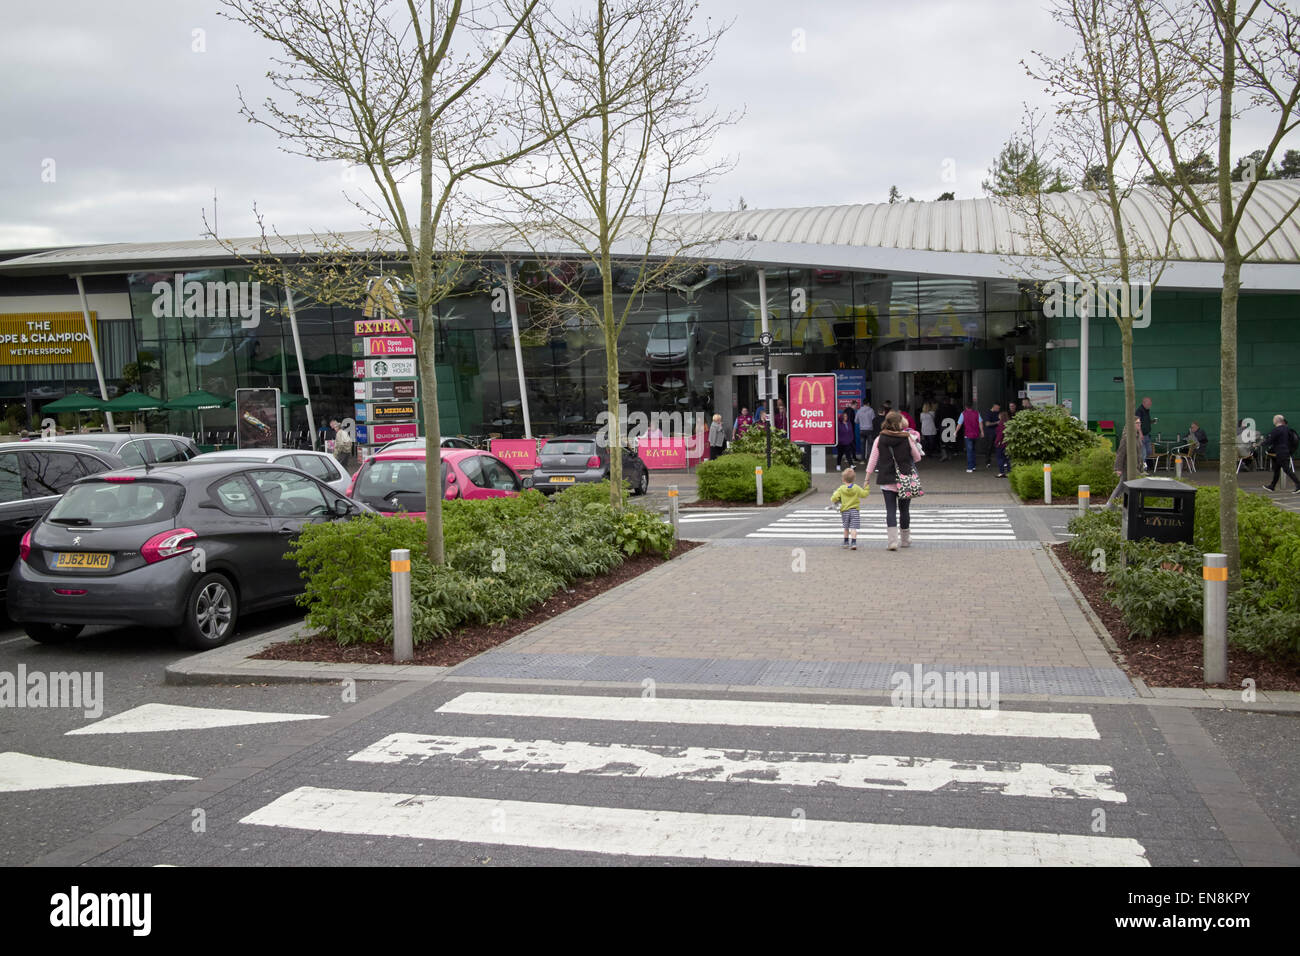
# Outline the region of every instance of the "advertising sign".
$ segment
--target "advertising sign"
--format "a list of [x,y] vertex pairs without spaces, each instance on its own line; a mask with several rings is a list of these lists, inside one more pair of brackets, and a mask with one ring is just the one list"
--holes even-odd
[[[12,314],[0,316],[0,365],[53,364],[93,363],[89,339],[82,314],[78,312],[50,312],[46,313]],[[91,326],[97,336],[97,313],[91,312]]]
[[865,402],[866,394],[866,371],[861,369],[852,369],[848,370],[839,370],[835,372],[837,387],[836,407],[840,410],[851,406],[854,401]]
[[[378,424],[367,426],[365,430],[373,444],[381,445],[400,440],[414,439],[419,437],[418,431],[419,427],[417,423],[404,423],[400,424]],[[363,443],[365,439],[358,438]]]
[[366,422],[398,421],[416,418],[416,405],[412,403],[395,403],[393,404],[367,404],[366,409]]
[[417,386],[415,381],[373,381],[363,383],[366,393],[364,397],[370,401],[414,403],[417,397]]
[[790,423],[789,438],[793,441],[821,445],[836,445],[836,376],[832,374],[818,375],[788,375],[787,380],[787,405]]
[[281,426],[280,421],[280,390],[276,388],[237,388],[236,395],[237,447],[242,448],[271,448],[280,447]]
[[368,336],[389,333],[396,333],[405,334],[407,330],[402,322],[396,319],[367,319],[354,321],[354,334],[358,336]]
[[1057,397],[1056,382],[1026,382],[1026,399],[1032,407],[1039,407],[1057,404]]
[[537,467],[538,455],[538,442],[533,439],[492,439],[489,446],[491,453],[516,470],[531,470]]
[[368,359],[359,363],[361,377],[369,379],[374,378],[413,378],[417,375],[416,360],[411,358],[395,358],[391,359]]
[[648,469],[654,470],[661,469],[684,468],[688,467],[686,440],[681,438],[662,438],[654,439],[644,436],[638,439],[638,454]]
[[414,337],[366,337],[364,341],[364,356],[414,356],[416,353]]

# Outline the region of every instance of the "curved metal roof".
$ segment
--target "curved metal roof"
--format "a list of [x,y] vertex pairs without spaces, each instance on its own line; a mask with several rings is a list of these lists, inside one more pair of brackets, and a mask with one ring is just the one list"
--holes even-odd
[[[979,199],[697,213],[665,218],[668,232],[714,238],[704,258],[767,265],[841,268],[967,277],[1052,277],[1059,269],[1032,257],[1034,252],[1021,216],[1002,199]],[[0,273],[31,274],[154,271],[230,264],[239,261],[222,243],[209,238],[175,242],[123,243],[55,249],[0,261]],[[1281,223],[1243,270],[1243,288],[1300,290],[1300,216],[1286,214],[1300,198],[1300,179],[1259,182],[1241,229],[1241,248],[1250,248],[1270,229]],[[1187,216],[1174,225],[1175,260],[1161,282],[1168,287],[1221,288],[1221,262],[1215,242]],[[533,248],[500,225],[471,227],[460,244],[475,253],[530,254],[534,248],[556,256],[573,256],[574,248],[562,238],[531,237]],[[1079,191],[1044,195],[1046,206],[1064,221],[1096,224],[1100,247],[1108,257],[1116,256],[1107,210],[1097,195]],[[1123,204],[1131,234],[1150,247],[1163,246],[1166,217],[1155,190],[1137,190]],[[283,256],[326,251],[322,236],[298,235],[272,241],[271,251]],[[337,238],[359,250],[402,250],[395,238],[370,232],[347,232]],[[226,240],[241,254],[255,255],[259,239]],[[636,250],[630,241],[620,251],[628,255]]]

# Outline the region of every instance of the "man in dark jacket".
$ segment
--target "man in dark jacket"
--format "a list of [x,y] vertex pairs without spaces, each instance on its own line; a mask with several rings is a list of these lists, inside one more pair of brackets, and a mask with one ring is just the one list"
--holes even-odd
[[1118,478],[1116,486],[1107,502],[1107,508],[1115,508],[1122,494],[1123,483],[1127,480],[1127,436],[1131,432],[1136,434],[1136,450],[1140,457],[1142,453],[1141,435],[1142,421],[1136,416],[1133,422],[1128,428],[1121,431],[1118,441],[1114,471]]
[[1300,494],[1300,480],[1296,477],[1291,458],[1297,449],[1293,442],[1292,431],[1283,416],[1279,414],[1273,417],[1274,428],[1265,439],[1264,448],[1273,459],[1273,475],[1271,483],[1263,486],[1269,492],[1275,491],[1281,474],[1286,474],[1296,486],[1292,494]]

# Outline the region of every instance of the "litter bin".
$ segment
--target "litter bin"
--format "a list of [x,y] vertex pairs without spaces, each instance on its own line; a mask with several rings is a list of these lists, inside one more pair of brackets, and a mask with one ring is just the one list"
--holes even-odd
[[1153,540],[1166,543],[1193,542],[1196,488],[1170,478],[1148,477],[1123,482],[1122,538],[1126,540]]
[[812,474],[812,448],[811,444],[804,442],[796,442],[801,458],[801,466],[806,473]]

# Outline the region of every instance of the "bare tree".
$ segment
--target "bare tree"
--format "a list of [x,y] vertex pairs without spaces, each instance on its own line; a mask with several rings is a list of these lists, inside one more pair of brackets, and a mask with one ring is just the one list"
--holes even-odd
[[[1263,148],[1262,167],[1267,168],[1300,121],[1300,17],[1283,2],[1261,0],[1109,0],[1125,11],[1134,27],[1128,41],[1134,45],[1139,67],[1114,102],[1153,180],[1216,242],[1223,257],[1223,287],[1221,295],[1221,442],[1232,442],[1238,429],[1237,317],[1242,265],[1256,256],[1276,231],[1300,208],[1299,199],[1271,225],[1259,226],[1252,212],[1258,177],[1232,182],[1232,140],[1235,124],[1249,114],[1271,123],[1271,134]],[[1241,583],[1234,456],[1220,454],[1220,548],[1227,554],[1231,582]],[[1217,154],[1217,177],[1209,184],[1195,182],[1193,162],[1205,151]]]
[[456,208],[467,180],[492,168],[518,161],[562,128],[525,131],[509,88],[487,83],[507,48],[533,16],[539,1],[467,4],[459,0],[222,0],[227,18],[244,24],[279,48],[267,75],[280,97],[267,99],[258,111],[243,102],[244,115],[280,135],[283,150],[323,162],[347,164],[368,178],[361,195],[348,197],[375,224],[369,241],[361,245],[336,233],[318,234],[309,242],[268,235],[248,257],[317,301],[355,304],[366,296],[370,262],[395,249],[413,288],[413,302],[401,304],[402,320],[416,338],[426,437],[427,552],[431,561],[444,564],[439,408],[437,398],[437,304],[455,289],[464,257],[464,229]]
[[[714,240],[702,233],[702,218],[687,214],[704,203],[706,185],[728,167],[707,157],[716,130],[735,118],[704,109],[706,90],[699,82],[726,27],[693,31],[694,4],[686,0],[594,0],[566,15],[557,13],[526,20],[519,56],[511,58],[514,79],[526,92],[529,136],[551,143],[528,164],[484,172],[479,177],[504,192],[503,217],[517,223],[516,234],[540,255],[557,248],[576,253],[580,268],[558,278],[564,310],[599,329],[604,341],[608,435],[620,437],[618,337],[647,289],[667,285],[683,271],[682,257],[705,255]],[[611,501],[622,508],[622,455],[616,450],[610,454]],[[598,302],[581,296],[583,265],[598,271],[602,290]],[[622,268],[619,285],[626,297],[616,304],[615,262]]]
[[[1030,76],[1046,84],[1057,105],[1048,144],[1042,149],[1058,163],[1056,176],[1086,184],[1083,190],[1065,195],[1046,195],[1038,189],[1002,200],[1018,215],[1028,256],[1056,264],[1068,281],[1055,284],[1055,298],[1070,297],[1071,312],[1085,322],[1096,316],[1110,316],[1120,329],[1125,402],[1120,439],[1126,442],[1127,478],[1137,477],[1140,460],[1136,435],[1131,425],[1136,415],[1136,389],[1133,356],[1134,319],[1149,315],[1155,288],[1176,249],[1174,234],[1181,209],[1165,193],[1148,190],[1142,197],[1150,215],[1130,216],[1125,208],[1140,182],[1141,163],[1129,131],[1118,116],[1116,101],[1138,64],[1128,39],[1131,29],[1124,7],[1102,0],[1057,0],[1049,14],[1075,37],[1076,47],[1064,56],[1035,52],[1035,64],[1025,66]],[[1039,156],[1038,119],[1030,113],[1021,142],[1028,155]]]

